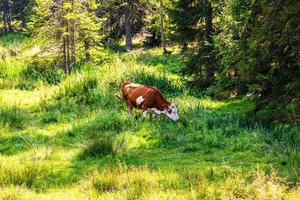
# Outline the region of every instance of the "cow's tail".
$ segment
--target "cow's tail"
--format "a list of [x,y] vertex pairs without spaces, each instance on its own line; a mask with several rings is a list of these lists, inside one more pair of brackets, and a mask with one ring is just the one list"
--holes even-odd
[[120,96],[119,96],[116,92],[115,97],[121,100],[124,100],[124,98]]

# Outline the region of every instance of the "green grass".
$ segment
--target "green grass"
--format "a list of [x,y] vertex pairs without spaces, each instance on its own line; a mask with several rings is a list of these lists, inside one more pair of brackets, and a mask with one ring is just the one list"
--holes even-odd
[[[200,97],[184,83],[178,74],[178,69],[182,64],[176,52],[165,57],[160,55],[159,49],[133,51],[128,53],[112,53],[106,50],[95,54],[104,55],[108,58],[98,62],[97,67],[86,65],[76,72],[51,85],[46,80],[48,74],[35,69],[37,79],[31,81],[34,87],[20,89],[19,85],[24,83],[23,72],[31,67],[17,56],[10,57],[22,70],[10,68],[11,72],[2,69],[10,78],[3,80],[0,93],[0,199],[177,199],[299,199],[300,129],[299,124],[263,124],[245,114],[254,106],[249,99],[233,99],[225,101],[218,101],[205,97]],[[125,103],[115,98],[114,94],[120,91],[120,84],[125,80],[153,85],[160,89],[165,96],[178,106],[180,120],[176,123],[162,116],[156,118],[149,115],[143,119],[141,111],[134,110],[133,116],[128,116]],[[2,51],[6,51],[10,45],[18,43],[21,47],[28,50],[27,56],[33,54],[31,47],[32,41],[23,36],[16,35],[0,38]]]
[[10,106],[3,104],[1,104],[0,107],[0,122],[1,126],[11,128],[19,129],[23,129],[28,121],[29,121],[28,113],[24,110],[21,109],[17,106]]

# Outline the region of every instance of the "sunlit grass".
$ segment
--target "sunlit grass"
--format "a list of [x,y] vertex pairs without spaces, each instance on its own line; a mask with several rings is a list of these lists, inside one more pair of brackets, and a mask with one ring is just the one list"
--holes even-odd
[[[1,85],[0,98],[2,107],[0,115],[0,199],[215,199],[297,199],[299,194],[299,151],[297,127],[281,126],[269,128],[246,116],[246,112],[253,106],[248,99],[221,101],[195,95],[193,90],[188,87],[180,77],[178,70],[182,64],[177,53],[176,47],[172,47],[174,54],[162,57],[160,48],[140,50],[118,54],[103,52],[93,52],[110,57],[101,61],[101,56],[94,66],[86,65],[54,86],[42,82],[31,91],[18,89],[5,85]],[[134,110],[133,116],[128,116],[125,103],[113,97],[116,92],[120,93],[120,84],[125,80],[151,85],[160,89],[166,98],[177,105],[180,119],[176,124],[163,116],[155,118],[150,115],[143,119],[141,110]],[[19,46],[26,49],[22,56],[26,57],[37,52],[39,47],[23,39]],[[10,68],[8,83],[14,79],[18,80],[20,73]],[[6,51],[11,43],[12,37],[7,44],[1,46],[1,51]],[[22,60],[17,60],[21,68],[25,67]]]
[[0,90],[0,101],[6,104],[13,105],[17,105],[23,108],[30,108],[35,107],[42,101],[48,97],[55,91],[55,87],[42,87],[33,91],[22,90],[14,89],[8,89]]

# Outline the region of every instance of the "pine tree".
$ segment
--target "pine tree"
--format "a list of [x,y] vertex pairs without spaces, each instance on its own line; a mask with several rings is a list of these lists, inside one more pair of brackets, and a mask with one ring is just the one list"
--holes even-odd
[[[234,90],[240,95],[248,93],[253,95],[256,103],[256,107],[253,111],[261,118],[268,119],[285,119],[291,112],[300,113],[300,109],[294,106],[300,102],[300,59],[300,39],[299,35],[300,29],[299,21],[300,17],[300,8],[299,3],[295,0],[284,1],[284,0],[275,1],[270,4],[267,0],[248,2],[250,1],[231,0],[226,2],[222,15],[221,27],[222,31],[218,34],[217,41],[221,57],[222,66],[219,71],[218,86],[224,90]],[[297,113],[292,116],[297,117]]]
[[218,64],[216,57],[216,50],[213,38],[216,32],[213,28],[213,21],[214,13],[217,13],[216,9],[218,8],[219,3],[207,0],[199,1],[191,1],[179,0],[173,2],[173,8],[169,10],[174,35],[174,39],[180,43],[182,48],[182,52],[185,58],[186,64],[186,68],[182,70],[183,73],[192,77],[195,82],[200,86],[209,86],[214,83],[215,71]]
[[[52,3],[51,1],[46,2],[40,0],[32,10],[37,13],[33,19],[32,17],[28,25],[31,31],[33,29],[33,34],[37,34],[41,37],[47,36],[47,44],[53,45],[58,47],[59,51],[58,57],[61,58],[61,65],[65,73],[69,73],[77,68],[77,64],[78,60],[83,60],[88,61],[91,59],[90,48],[98,43],[101,39],[101,35],[99,31],[101,27],[101,20],[96,17],[95,11],[97,8],[96,2],[92,0],[56,0]],[[81,57],[81,49],[84,49],[84,54],[85,58]],[[41,24],[42,20],[45,24]]]
[[129,50],[132,45],[132,39],[136,34],[140,32],[144,25],[144,20],[146,13],[147,8],[147,4],[142,0],[98,0],[99,6],[96,11],[96,13],[99,18],[106,19],[103,23],[103,25],[101,28],[101,32],[105,34],[105,40],[112,40],[117,41],[125,36],[125,44],[127,42],[127,46]]

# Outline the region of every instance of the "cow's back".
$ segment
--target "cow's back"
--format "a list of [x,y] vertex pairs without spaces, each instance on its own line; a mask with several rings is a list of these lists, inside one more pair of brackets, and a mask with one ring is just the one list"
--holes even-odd
[[126,82],[123,83],[121,88],[123,96],[123,97],[126,101],[133,92],[136,88],[144,87],[143,86],[143,85],[132,83],[126,81]]
[[129,88],[128,94],[128,98],[132,106],[139,108],[143,108],[148,107],[146,108],[153,107],[156,103],[156,101],[157,91],[152,88],[144,86],[140,87],[132,88]]
[[169,103],[164,99],[159,90],[154,87],[131,83],[130,83],[123,86],[122,89],[124,99],[128,101],[131,105],[137,108],[143,109],[152,108],[156,108],[160,110],[162,110],[165,105],[166,107]]

